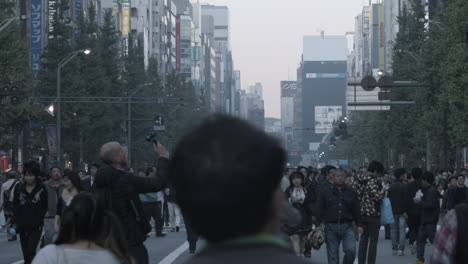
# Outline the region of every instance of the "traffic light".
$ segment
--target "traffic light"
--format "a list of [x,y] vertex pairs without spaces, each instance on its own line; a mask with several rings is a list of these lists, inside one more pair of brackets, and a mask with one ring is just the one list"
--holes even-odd
[[8,84],[0,84],[0,99],[3,99],[1,100],[0,101],[3,105],[4,104],[8,102],[13,105],[15,105],[19,104],[20,100],[20,94],[19,87],[14,84],[10,84],[6,83]]

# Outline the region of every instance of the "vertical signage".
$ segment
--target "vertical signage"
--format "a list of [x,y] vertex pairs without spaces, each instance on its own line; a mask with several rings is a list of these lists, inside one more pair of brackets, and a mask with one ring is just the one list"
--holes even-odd
[[30,52],[31,56],[31,63],[33,78],[35,80],[37,80],[37,75],[40,68],[40,59],[42,47],[42,0],[30,0],[30,34],[31,48]]
[[129,36],[130,28],[130,7],[129,0],[122,0],[122,14],[121,27],[122,37],[126,38]]
[[379,29],[379,69],[383,70],[385,67],[385,36],[384,13],[384,9],[383,5],[379,5],[378,13]]
[[181,71],[181,21],[180,16],[176,16],[176,71],[179,72]]
[[74,25],[74,29],[73,29],[75,45],[77,44],[77,42],[79,31],[79,26],[81,21],[80,20],[79,21],[82,7],[82,0],[75,0],[74,17],[74,21],[75,21]]
[[54,37],[54,35],[52,34],[54,30],[54,21],[56,16],[57,10],[57,1],[55,0],[48,0],[48,33],[49,39],[53,39]]

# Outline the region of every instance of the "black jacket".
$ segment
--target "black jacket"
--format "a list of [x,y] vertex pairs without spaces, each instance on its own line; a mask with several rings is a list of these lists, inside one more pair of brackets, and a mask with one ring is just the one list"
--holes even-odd
[[325,223],[352,222],[360,223],[361,214],[360,209],[360,205],[358,197],[356,192],[351,187],[344,185],[341,190],[335,185],[330,185],[330,187],[325,189],[320,192],[320,196],[318,200],[317,211],[317,219],[318,223],[325,222]]
[[411,202],[408,195],[407,186],[403,181],[398,180],[397,182],[393,183],[390,187],[388,191],[388,196],[391,202],[391,203],[393,214],[400,214],[407,213],[409,207],[409,203]]
[[408,197],[409,201],[408,214],[413,215],[417,215],[418,217],[421,213],[421,204],[416,204],[413,200],[414,197],[418,190],[421,189],[420,182],[418,181],[413,181],[407,184]]
[[89,176],[89,177],[81,181],[81,186],[84,191],[88,192],[92,192],[92,190],[94,186],[95,182],[94,181],[92,185],[91,182],[91,177],[93,176]]
[[424,224],[437,224],[439,219],[440,209],[439,200],[439,196],[438,192],[434,186],[430,186],[422,189],[423,195],[421,203],[422,210],[421,219],[421,223]]
[[467,201],[468,195],[468,188],[464,186],[460,187],[456,186],[458,187],[452,187],[447,190],[447,195],[446,206],[448,210],[453,209],[458,205],[463,203]]
[[15,193],[13,203],[14,222],[15,222],[19,230],[30,230],[38,228],[43,226],[43,220],[46,213],[48,209],[48,193],[45,187],[41,182],[37,182],[35,187],[30,194],[27,191],[24,183],[19,184],[15,189]]
[[160,158],[158,162],[158,177],[138,177],[121,170],[108,166],[99,169],[95,179],[93,192],[97,193],[101,201],[103,201],[105,206],[113,211],[121,221],[129,246],[139,245],[146,240],[147,228],[148,222],[144,213],[141,201],[140,200],[138,194],[145,193],[162,191],[166,187],[167,177],[168,160],[164,158]]
[[236,264],[240,263],[247,264],[270,263],[304,264],[309,263],[304,260],[295,256],[293,252],[289,249],[266,243],[260,244],[247,244],[225,245],[210,247],[202,251],[186,262],[186,264]]

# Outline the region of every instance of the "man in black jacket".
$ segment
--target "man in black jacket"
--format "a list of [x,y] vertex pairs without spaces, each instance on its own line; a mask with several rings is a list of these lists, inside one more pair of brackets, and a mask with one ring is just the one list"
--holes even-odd
[[391,231],[392,245],[393,255],[403,256],[405,247],[406,235],[406,224],[408,205],[409,201],[406,180],[406,173],[405,169],[399,168],[394,171],[394,175],[397,181],[391,185],[388,191],[388,196],[391,202],[394,220],[393,224],[391,226]]
[[127,150],[117,142],[109,142],[102,146],[100,152],[100,158],[107,166],[99,169],[96,176],[94,192],[98,194],[100,200],[105,206],[116,214],[122,223],[129,246],[129,255],[133,257],[138,264],[147,264],[149,260],[147,250],[143,243],[146,239],[146,235],[150,232],[151,227],[144,213],[141,201],[137,195],[141,193],[157,192],[163,190],[166,186],[166,181],[168,162],[168,153],[164,146],[160,144],[154,146],[155,153],[159,155],[158,166],[158,177],[139,177],[126,173],[125,169],[127,164]]
[[418,233],[417,248],[417,261],[416,263],[420,264],[424,263],[424,257],[426,240],[429,239],[430,242],[433,243],[436,232],[437,225],[439,218],[440,209],[439,196],[437,189],[433,186],[435,178],[433,174],[429,172],[425,172],[422,177],[422,189],[423,195],[421,203],[422,210],[421,219],[421,224],[420,229]]
[[[356,192],[349,186],[345,185],[345,178],[346,172],[342,169],[336,169],[334,175],[334,184],[324,190],[320,193],[320,197],[318,201],[318,212],[317,217],[319,223],[324,222],[325,226],[328,262],[329,264],[340,264],[339,249],[340,243],[343,243],[343,251],[344,253],[343,264],[353,264],[356,256],[356,236],[353,229],[353,223],[359,225],[361,216],[359,200]],[[362,227],[358,230],[362,234]]]
[[[278,236],[284,196],[280,184],[286,162],[286,155],[278,141],[244,121],[232,117],[216,115],[207,119],[182,138],[175,150],[170,163],[170,177],[172,186],[176,193],[176,200],[185,216],[193,228],[208,242],[208,246],[188,261],[189,264],[212,264],[216,263],[231,264],[283,263],[298,264],[307,263],[296,256]],[[247,218],[249,224],[242,224]]]
[[419,228],[422,209],[420,204],[414,202],[414,198],[416,194],[421,188],[421,178],[423,173],[422,169],[418,168],[413,168],[411,172],[411,177],[414,179],[408,184],[407,188],[409,201],[408,213],[408,217],[407,222],[409,230],[408,234],[409,238],[409,244],[411,248],[411,253],[414,254],[416,253],[416,248],[415,243],[417,239],[418,235]]
[[89,176],[83,180],[82,179],[81,185],[84,191],[91,192],[94,185],[96,174],[99,168],[99,165],[94,163],[90,165],[89,170]]

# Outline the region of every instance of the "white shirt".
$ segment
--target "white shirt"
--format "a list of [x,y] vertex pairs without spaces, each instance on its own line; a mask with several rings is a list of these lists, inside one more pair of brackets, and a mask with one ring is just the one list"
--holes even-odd
[[115,264],[119,264],[120,262],[114,254],[107,250],[93,250],[79,249],[65,248],[61,246],[53,245],[49,245],[44,248],[38,252],[33,261],[32,264],[79,264],[98,263]]

